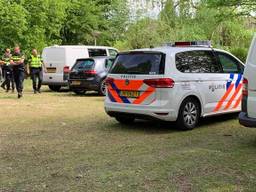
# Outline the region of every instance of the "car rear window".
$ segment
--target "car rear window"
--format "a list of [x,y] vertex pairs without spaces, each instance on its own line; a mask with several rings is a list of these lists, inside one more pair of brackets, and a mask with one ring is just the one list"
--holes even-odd
[[107,56],[107,52],[106,49],[88,49],[89,55],[89,57],[106,56]]
[[165,55],[162,53],[150,53],[152,52],[146,53],[135,52],[131,53],[119,54],[116,59],[110,72],[110,73],[115,74],[134,74],[153,75],[164,74],[164,69]]
[[74,66],[72,70],[73,71],[89,70],[93,69],[95,64],[95,61],[92,59],[87,59],[85,60],[77,60],[77,61]]

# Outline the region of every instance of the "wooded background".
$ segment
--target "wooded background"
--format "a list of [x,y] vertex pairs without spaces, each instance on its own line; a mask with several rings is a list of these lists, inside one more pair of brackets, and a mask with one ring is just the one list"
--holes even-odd
[[0,50],[19,44],[27,54],[33,47],[41,50],[46,46],[56,44],[76,45],[77,44],[88,44],[93,45],[96,39],[98,45],[108,45],[123,50],[153,46],[157,46],[167,42],[187,40],[211,40],[215,47],[222,48],[232,52],[244,61],[254,32],[256,32],[256,0],[0,0]]

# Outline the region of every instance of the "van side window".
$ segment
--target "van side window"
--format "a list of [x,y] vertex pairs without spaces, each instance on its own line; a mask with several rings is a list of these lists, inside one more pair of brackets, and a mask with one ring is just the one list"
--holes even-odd
[[220,67],[217,63],[212,51],[204,51],[198,50],[200,51],[190,51],[178,53],[176,55],[176,66],[179,71],[185,73],[217,73],[221,72],[221,68]]
[[115,59],[110,58],[112,59],[106,59],[105,66],[106,69],[108,70],[112,67],[114,60]]
[[224,73],[239,73],[241,72],[239,60],[238,62],[236,59],[229,55],[225,53],[219,52],[217,52],[218,57]]
[[117,57],[115,56],[119,53],[117,51],[113,49],[109,49],[108,52],[109,50],[109,56],[113,57]]
[[106,49],[88,49],[89,55],[89,57],[103,56],[107,56],[107,52]]

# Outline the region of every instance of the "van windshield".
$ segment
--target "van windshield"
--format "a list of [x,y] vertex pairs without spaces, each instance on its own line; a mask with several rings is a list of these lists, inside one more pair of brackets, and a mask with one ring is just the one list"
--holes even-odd
[[87,59],[85,60],[77,60],[77,61],[74,66],[72,70],[73,71],[79,71],[84,70],[82,71],[87,70],[85,71],[89,70],[92,70],[94,67],[94,63],[95,63],[93,59]]
[[116,59],[110,72],[112,74],[134,74],[153,75],[164,74],[164,69],[165,55],[161,53],[147,52],[142,52],[144,53],[138,52],[130,52],[132,53],[119,54]]

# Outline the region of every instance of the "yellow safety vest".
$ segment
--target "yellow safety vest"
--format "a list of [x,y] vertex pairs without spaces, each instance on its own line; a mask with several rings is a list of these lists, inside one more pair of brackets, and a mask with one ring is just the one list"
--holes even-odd
[[32,68],[38,68],[42,67],[42,60],[40,56],[35,56],[31,55],[31,59],[30,66]]

